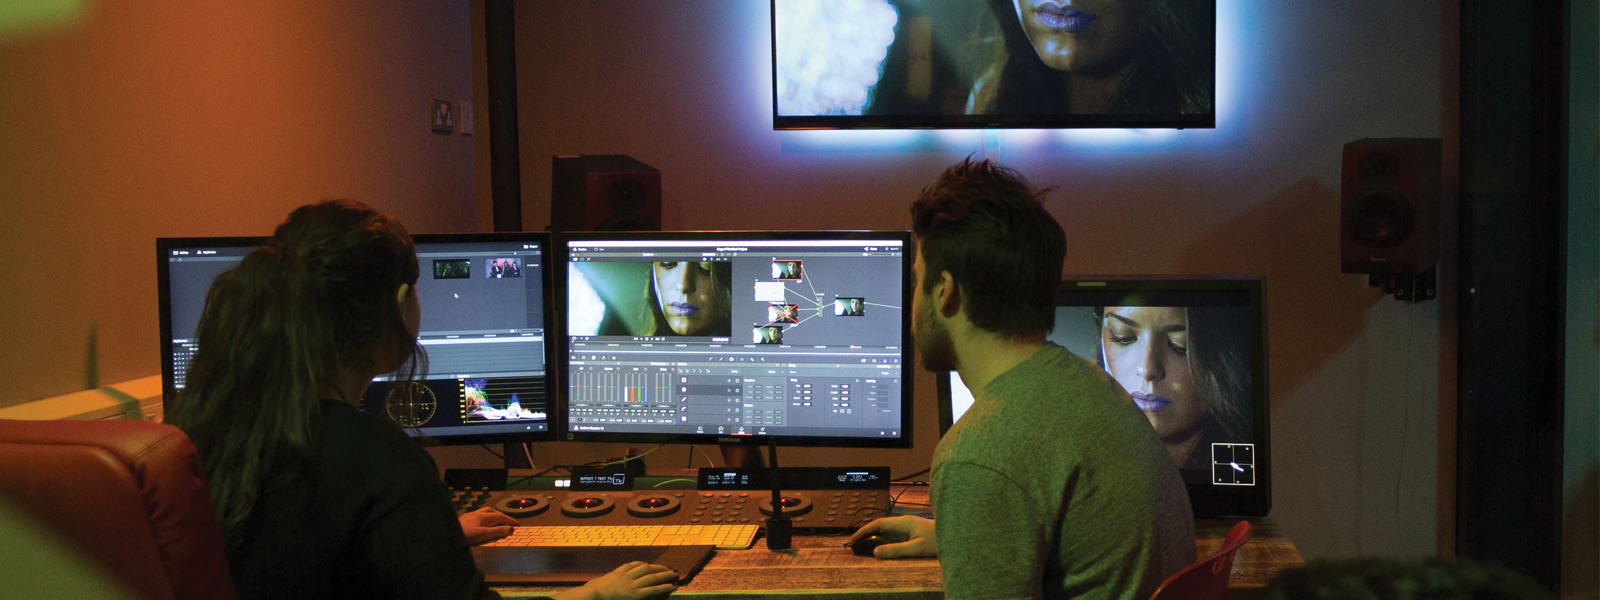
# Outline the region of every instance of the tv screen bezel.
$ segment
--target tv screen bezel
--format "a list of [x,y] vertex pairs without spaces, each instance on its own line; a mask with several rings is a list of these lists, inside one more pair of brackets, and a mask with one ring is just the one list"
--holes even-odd
[[[914,256],[910,232],[905,230],[822,230],[768,231],[742,230],[681,230],[677,231],[577,232],[557,232],[553,244],[559,260],[554,275],[560,293],[567,294],[570,242],[617,240],[638,241],[665,240],[791,240],[798,241],[824,239],[856,240],[893,239],[902,242],[901,283],[903,301],[900,320],[901,336],[901,434],[898,438],[797,436],[785,435],[738,435],[614,432],[572,432],[567,421],[570,367],[570,338],[565,313],[557,319],[559,346],[554,357],[559,363],[562,402],[559,416],[560,440],[587,442],[668,443],[715,444],[754,446],[773,444],[788,446],[883,448],[912,448],[915,401],[912,371],[914,364],[910,325],[911,267]],[[565,310],[567,302],[564,298],[556,303]]]
[[[1267,516],[1271,507],[1270,388],[1269,384],[1266,318],[1266,281],[1262,275],[1211,275],[1085,277],[1075,276],[1064,279],[1057,290],[1056,306],[1085,306],[1080,302],[1068,303],[1072,297],[1092,293],[1160,293],[1179,294],[1199,292],[1244,293],[1249,299],[1253,346],[1251,360],[1253,364],[1251,388],[1252,426],[1252,441],[1256,446],[1257,486],[1222,486],[1207,484],[1186,483],[1192,508],[1197,518],[1262,518]],[[936,375],[936,404],[939,411],[939,433],[941,437],[954,425],[951,379],[958,376],[953,371]]]
[[1217,55],[1216,2],[1211,1],[1212,15],[1209,42],[1212,99],[1209,111],[1204,113],[1142,114],[951,114],[945,113],[910,115],[782,115],[779,110],[779,81],[777,0],[769,0],[769,46],[770,98],[774,131],[812,130],[943,129],[1211,129],[1216,127],[1216,59]]

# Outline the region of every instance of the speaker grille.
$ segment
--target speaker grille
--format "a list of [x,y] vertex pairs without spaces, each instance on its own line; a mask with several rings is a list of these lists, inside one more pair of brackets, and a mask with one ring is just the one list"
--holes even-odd
[[1415,219],[1410,204],[1401,193],[1391,190],[1364,192],[1356,202],[1350,216],[1352,220],[1350,224],[1355,238],[1364,245],[1377,248],[1395,247],[1405,241],[1415,229]]

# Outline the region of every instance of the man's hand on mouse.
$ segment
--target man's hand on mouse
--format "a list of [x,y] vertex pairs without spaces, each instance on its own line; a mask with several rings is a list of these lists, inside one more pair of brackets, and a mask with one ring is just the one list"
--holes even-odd
[[933,520],[914,516],[897,516],[877,519],[858,529],[851,537],[852,542],[870,535],[877,534],[895,540],[904,540],[878,546],[874,551],[874,556],[879,559],[927,557],[938,556],[938,549],[935,536],[935,525]]

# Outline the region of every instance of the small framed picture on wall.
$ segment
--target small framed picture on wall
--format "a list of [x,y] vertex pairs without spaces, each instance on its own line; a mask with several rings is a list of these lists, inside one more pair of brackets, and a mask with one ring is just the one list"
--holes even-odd
[[441,133],[448,134],[453,133],[456,125],[456,118],[452,101],[447,100],[433,99],[430,114],[431,130],[435,133]]

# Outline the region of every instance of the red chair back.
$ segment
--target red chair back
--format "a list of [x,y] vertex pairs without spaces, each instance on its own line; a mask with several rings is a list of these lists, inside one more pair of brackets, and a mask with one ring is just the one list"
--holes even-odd
[[220,528],[206,486],[203,468],[188,437],[176,427],[153,422],[126,420],[86,421],[32,421],[0,420],[0,492],[63,540],[71,544],[142,598],[235,598]]
[[1230,529],[1221,548],[1216,552],[1184,568],[1167,578],[1151,595],[1151,600],[1225,600],[1228,596],[1228,582],[1236,552],[1250,538],[1251,524],[1247,521],[1239,521]]

